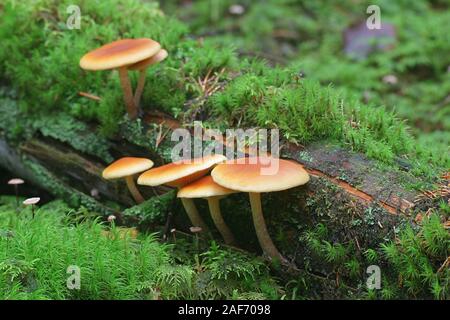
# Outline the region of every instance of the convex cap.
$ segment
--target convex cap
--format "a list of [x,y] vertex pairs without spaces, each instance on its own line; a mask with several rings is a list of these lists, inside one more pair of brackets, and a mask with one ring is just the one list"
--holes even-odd
[[140,39],[122,39],[105,45],[90,52],[83,56],[80,61],[80,67],[87,70],[103,70],[114,69],[136,63],[149,58],[156,54],[161,49],[161,45],[152,39],[142,38]]
[[211,176],[206,176],[183,187],[178,191],[177,197],[182,198],[206,198],[220,196],[224,196],[230,194],[238,192],[221,186],[214,182]]
[[141,185],[156,186],[164,184],[175,187],[181,187],[201,177],[207,173],[211,167],[226,160],[226,157],[222,155],[213,155],[197,159],[193,159],[188,163],[172,163],[149,170],[140,175],[137,182]]
[[113,179],[122,178],[136,174],[149,169],[155,164],[150,160],[145,158],[131,157],[124,157],[114,162],[104,169],[103,174],[103,178],[108,179]]
[[36,204],[40,201],[40,197],[31,197],[33,198],[29,198],[23,201],[23,204],[26,205],[32,205]]
[[[229,160],[215,167],[211,174],[214,181],[220,185],[230,189],[245,192],[252,192],[257,193],[279,191],[288,189],[305,184],[309,181],[309,175],[301,165],[293,161],[286,160],[267,157],[253,157],[251,158],[244,158],[233,160]],[[276,165],[271,161],[278,161],[278,169],[272,174],[261,174],[272,165],[276,168]]]
[[14,178],[8,181],[9,186],[10,185],[17,185],[25,183],[23,182],[25,181],[19,178]]
[[141,70],[153,64],[155,64],[162,61],[168,56],[168,52],[164,49],[161,49],[153,56],[149,58],[142,61],[136,63],[128,67],[129,70]]

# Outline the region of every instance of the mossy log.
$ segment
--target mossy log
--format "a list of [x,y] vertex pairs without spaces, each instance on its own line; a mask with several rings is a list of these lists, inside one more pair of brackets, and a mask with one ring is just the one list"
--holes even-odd
[[[101,212],[108,212],[101,203],[112,201],[125,207],[131,207],[134,203],[127,190],[123,181],[106,181],[100,176],[106,164],[103,159],[80,152],[67,143],[63,143],[51,137],[34,136],[12,147],[3,137],[0,141],[0,160],[3,167],[47,190],[54,195],[73,199],[77,194],[95,204],[90,206],[102,208]],[[299,190],[313,200],[322,187],[316,186],[318,181],[324,181],[331,187],[341,190],[350,202],[360,204],[358,215],[364,215],[364,211],[369,207],[376,206],[384,210],[387,215],[406,215],[412,206],[416,194],[405,187],[414,183],[414,179],[404,172],[379,167],[376,161],[368,159],[364,156],[327,143],[317,143],[307,146],[297,146],[286,142],[281,149],[281,157],[293,159],[303,164],[312,177],[312,181],[307,188]],[[156,165],[169,161],[171,147],[176,143],[170,139],[171,131],[180,125],[174,120],[155,112],[155,114],[146,114],[144,122],[134,127],[127,124],[123,125],[121,133],[109,141],[109,151],[112,158],[129,155],[148,157],[155,161]],[[147,198],[166,192],[170,189],[164,187],[153,189],[140,187]],[[51,177],[39,177],[38,167],[44,173],[51,175],[52,182],[43,180]],[[337,210],[333,203],[338,199],[331,199],[330,210]]]
[[[379,167],[376,161],[368,159],[364,156],[327,143],[315,143],[308,146],[299,146],[289,143],[284,143],[281,150],[281,157],[300,162],[314,179],[321,178],[341,189],[356,201],[361,202],[365,206],[378,205],[391,214],[407,214],[418,192],[408,190],[407,186],[416,183],[415,179],[401,171]],[[10,145],[5,138],[0,139],[1,166],[37,184],[51,193],[57,195],[59,190],[52,190],[41,183],[27,166],[27,162],[35,163],[45,168],[59,181],[91,198],[112,200],[124,206],[130,206],[134,204],[122,181],[107,181],[100,176],[107,163],[100,159],[80,152],[69,145],[52,138],[36,136],[15,146]],[[157,165],[169,160],[171,146],[176,143],[170,140],[171,131],[179,124],[173,119],[163,118],[159,115],[147,114],[145,118],[147,123],[140,128],[142,136],[148,138],[146,145],[133,143],[134,136],[140,133],[130,133],[127,127],[116,138],[110,141],[110,154],[117,158],[125,155],[143,156],[153,159]],[[142,188],[147,197],[165,192],[169,189],[162,187],[155,189]],[[314,189],[310,193],[314,198]],[[154,126],[155,123],[162,126]]]
[[[270,233],[276,245],[287,258],[300,269],[307,269],[301,277],[312,277],[317,280],[316,295],[324,297],[324,291],[336,286],[347,292],[352,289],[342,284],[336,269],[324,263],[305,243],[302,237],[304,233],[320,224],[326,225],[330,231],[328,238],[335,243],[354,243],[357,252],[361,254],[368,248],[378,247],[385,239],[392,239],[401,224],[410,223],[410,216],[416,193],[407,189],[416,182],[407,172],[387,168],[364,156],[324,142],[303,146],[283,142],[280,156],[300,162],[311,175],[311,181],[305,186],[286,191],[262,195],[263,209]],[[145,198],[150,199],[136,207],[122,180],[107,181],[100,176],[107,163],[104,158],[76,150],[71,142],[62,142],[53,137],[43,136],[38,133],[18,143],[12,143],[4,136],[0,136],[0,165],[6,169],[75,206],[82,205],[93,211],[106,215],[113,213],[119,216],[119,222],[150,230],[157,225],[164,226],[168,214],[174,217],[173,226],[181,230],[188,230],[189,222],[170,188],[154,188],[140,187]],[[109,159],[130,155],[150,158],[158,165],[170,161],[171,149],[176,142],[171,140],[171,131],[180,125],[176,121],[158,113],[146,115],[142,121],[123,123],[119,134],[108,140]],[[252,223],[248,198],[243,194],[234,194],[220,201],[224,218],[237,238],[237,246],[249,251],[260,253]],[[206,201],[196,200],[199,210],[212,230],[214,225],[209,215]],[[297,278],[299,273],[291,270],[287,273]]]

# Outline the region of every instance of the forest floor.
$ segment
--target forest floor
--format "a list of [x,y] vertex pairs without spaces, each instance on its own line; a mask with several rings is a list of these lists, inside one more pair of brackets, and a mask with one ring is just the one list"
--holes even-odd
[[[80,0],[84,12],[81,30],[67,30],[63,22],[69,1],[4,2],[0,6],[0,152],[5,146],[18,151],[19,162],[36,176],[35,184],[21,186],[19,204],[27,196],[40,196],[42,201],[33,218],[31,208],[18,205],[7,180],[16,176],[6,166],[0,175],[0,299],[450,299],[450,174],[450,70],[449,7],[446,1],[378,2],[386,34],[361,47],[355,41],[369,36],[359,28],[365,23],[368,0],[336,5],[328,1],[172,0],[160,3],[164,16],[154,2],[134,0],[111,0],[112,4]],[[142,104],[149,118],[156,109],[178,125],[187,125],[202,120],[205,127],[279,127],[285,144],[299,147],[292,158],[317,167],[309,188],[268,196],[263,201],[274,240],[298,267],[295,271],[261,257],[251,222],[248,201],[243,195],[234,195],[223,202],[223,208],[242,245],[236,248],[177,230],[164,242],[160,236],[173,193],[151,198],[142,205],[128,208],[129,198],[113,198],[124,185],[112,184],[97,199],[84,184],[69,180],[81,177],[66,164],[105,165],[128,150],[150,150],[158,155],[159,164],[168,160],[161,126],[125,119],[118,79],[106,72],[85,73],[78,66],[80,57],[89,50],[117,38],[144,36],[156,39],[170,52],[168,60],[149,71]],[[338,186],[362,187],[364,178],[348,176],[345,171],[336,170],[336,163],[347,164],[354,159],[370,167],[383,179],[376,180],[417,195],[408,214],[388,214],[378,201],[362,206],[348,197]],[[384,271],[380,290],[367,286],[367,267],[376,264]],[[103,208],[142,220],[136,226],[108,221]],[[71,271],[81,269],[81,291],[66,285]],[[46,157],[56,155],[68,163],[47,163]],[[329,155],[348,157],[334,161]],[[88,99],[81,91],[100,99]]]

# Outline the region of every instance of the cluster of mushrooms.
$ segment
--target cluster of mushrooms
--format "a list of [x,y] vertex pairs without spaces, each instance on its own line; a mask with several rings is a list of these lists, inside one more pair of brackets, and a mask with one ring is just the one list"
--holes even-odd
[[[264,252],[273,259],[285,260],[274,245],[268,233],[262,211],[260,194],[264,192],[280,191],[305,184],[309,181],[309,174],[296,162],[279,159],[279,169],[277,173],[272,175],[261,175],[261,169],[275,159],[268,157],[252,157],[253,161],[248,158],[233,160],[228,160],[222,155],[214,155],[194,160],[189,163],[172,163],[151,169],[154,165],[152,161],[144,158],[128,157],[121,158],[110,165],[103,171],[103,178],[108,179],[125,178],[128,188],[138,204],[145,200],[137,189],[134,179],[134,175],[143,172],[137,180],[138,184],[149,186],[167,185],[178,189],[178,196],[181,200],[187,214],[194,228],[207,232],[208,228],[201,217],[193,201],[196,197],[207,199],[213,222],[227,244],[232,244],[236,241],[230,229],[226,224],[221,213],[219,202],[221,198],[236,192],[248,192],[249,194],[254,224],[259,242]],[[168,54],[157,41],[146,38],[139,39],[122,39],[105,45],[88,53],[81,58],[80,67],[86,70],[118,70],[126,107],[130,119],[135,119],[138,115],[139,105],[145,82],[145,72],[148,67],[165,59]],[[129,70],[136,70],[140,72],[138,83],[134,95],[128,74]]]
[[[117,70],[119,74],[121,86],[124,94],[124,100],[128,115],[131,119],[135,119],[138,115],[140,101],[145,83],[145,76],[147,68],[165,59],[168,55],[167,51],[161,48],[160,44],[152,39],[144,38],[138,39],[124,39],[112,42],[94,50],[84,55],[80,61],[80,67],[86,70],[98,71],[99,70]],[[134,94],[128,74],[129,69],[131,71],[139,71],[139,78],[136,89]]]
[[[144,199],[137,189],[133,176],[141,172],[137,180],[138,185],[153,186],[165,185],[179,189],[176,197],[180,198],[186,212],[193,226],[207,231],[208,227],[201,217],[192,199],[202,198],[207,200],[213,222],[227,244],[233,244],[235,240],[231,230],[226,224],[222,216],[219,203],[220,199],[232,193],[245,192],[249,194],[253,220],[258,240],[262,249],[270,258],[279,260],[286,261],[274,245],[269,235],[263,215],[260,194],[266,192],[280,191],[306,184],[309,180],[309,176],[302,166],[295,161],[265,157],[250,157],[232,160],[228,160],[222,155],[214,155],[195,159],[187,163],[185,162],[170,163],[153,169],[153,162],[147,158],[125,157],[110,164],[103,172],[103,178],[109,179],[125,178],[129,189],[136,202],[141,203]],[[274,174],[268,175],[262,174],[263,168],[267,168],[271,161],[279,161],[277,170]]]

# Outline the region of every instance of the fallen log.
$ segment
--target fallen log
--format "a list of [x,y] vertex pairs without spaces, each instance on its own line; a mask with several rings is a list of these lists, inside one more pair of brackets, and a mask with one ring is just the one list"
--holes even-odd
[[[412,184],[416,181],[408,172],[385,168],[379,169],[376,161],[368,159],[364,156],[331,144],[318,142],[307,146],[299,146],[282,142],[281,157],[298,161],[307,169],[312,177],[308,185],[263,196],[263,206],[269,230],[276,244],[288,259],[309,277],[320,279],[316,294],[323,294],[325,286],[330,291],[333,286],[345,288],[340,271],[326,265],[306,244],[304,234],[320,225],[325,225],[329,231],[328,238],[339,244],[354,244],[355,254],[361,255],[368,248],[378,247],[379,243],[395,237],[395,233],[402,224],[410,223],[409,213],[412,209],[416,193],[407,188],[408,183]],[[140,188],[148,202],[135,207],[123,181],[107,181],[100,176],[107,163],[104,158],[76,150],[72,141],[60,141],[56,138],[37,133],[18,144],[13,144],[4,136],[0,136],[0,165],[6,169],[75,206],[84,206],[90,210],[105,215],[116,214],[122,223],[153,231],[160,229],[166,221],[166,216],[170,212],[174,218],[173,225],[179,230],[189,230],[189,222],[170,188]],[[180,126],[175,120],[160,114],[147,114],[144,121],[133,126],[125,122],[118,135],[108,141],[108,151],[112,159],[128,155],[152,158],[157,166],[170,160],[170,152],[176,141],[171,141],[171,132]],[[225,220],[236,235],[238,246],[251,252],[260,253],[253,228],[248,197],[244,194],[235,194],[221,201]],[[205,202],[198,199],[197,204],[204,220],[213,227]],[[299,273],[295,271],[286,273],[296,277]]]

